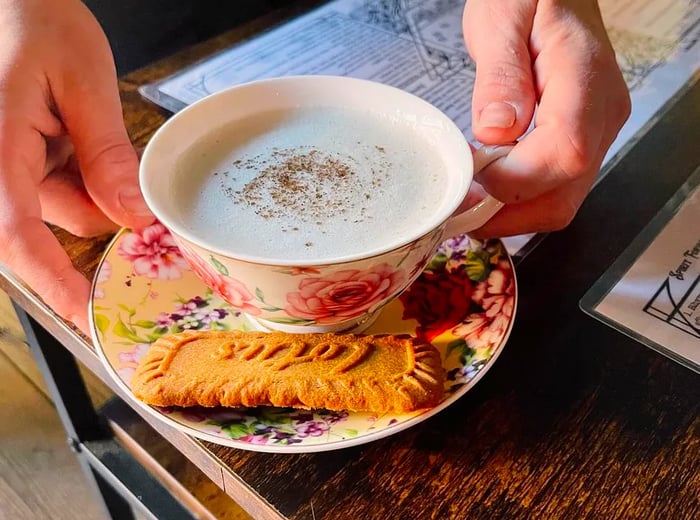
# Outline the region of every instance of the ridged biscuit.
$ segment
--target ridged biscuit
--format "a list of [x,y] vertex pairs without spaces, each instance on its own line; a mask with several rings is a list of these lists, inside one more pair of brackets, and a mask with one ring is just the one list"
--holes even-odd
[[406,335],[298,334],[231,331],[187,331],[162,337],[152,344],[133,376],[131,386],[135,397],[149,404],[160,406],[224,406],[229,407],[266,405],[312,409],[383,412],[406,412],[436,406],[444,396],[444,373],[439,352],[431,345]]

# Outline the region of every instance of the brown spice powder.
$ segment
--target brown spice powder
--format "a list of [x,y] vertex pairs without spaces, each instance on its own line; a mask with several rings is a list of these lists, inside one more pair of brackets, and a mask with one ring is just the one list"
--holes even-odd
[[[323,220],[332,216],[349,212],[351,204],[357,204],[370,199],[370,194],[363,190],[364,196],[357,197],[352,195],[357,189],[357,163],[350,157],[344,157],[324,153],[311,147],[306,148],[286,149],[274,148],[268,157],[260,155],[247,159],[238,159],[233,162],[234,167],[260,172],[240,190],[236,190],[221,181],[221,187],[226,195],[236,204],[243,204],[252,208],[255,213],[266,219],[277,218],[290,218],[322,225]],[[379,189],[382,184],[382,175],[372,168],[372,189]],[[361,223],[366,207],[354,208],[355,215],[361,218],[352,220]]]

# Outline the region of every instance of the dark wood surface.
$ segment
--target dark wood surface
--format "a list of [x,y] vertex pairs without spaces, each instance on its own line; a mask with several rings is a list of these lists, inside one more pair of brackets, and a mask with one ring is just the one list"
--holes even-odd
[[[437,416],[400,434],[356,448],[318,454],[272,455],[235,450],[189,438],[149,417],[150,423],[256,518],[323,519],[601,518],[688,519],[700,517],[700,377],[584,314],[577,304],[583,295],[700,163],[700,82],[680,98],[588,197],[576,219],[566,230],[549,235],[517,266],[519,306],[512,335],[498,362],[472,391]],[[128,129],[136,145],[143,145],[169,115],[141,98],[136,89],[141,84],[159,79],[227,45],[259,32],[289,14],[280,12],[124,77],[120,84]],[[89,367],[110,383],[89,344],[8,275],[0,273],[0,284]],[[82,240],[56,231],[79,270],[91,277],[107,240]]]

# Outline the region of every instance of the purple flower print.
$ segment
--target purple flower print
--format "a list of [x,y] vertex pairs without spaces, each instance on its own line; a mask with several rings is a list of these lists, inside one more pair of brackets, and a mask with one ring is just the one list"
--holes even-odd
[[[346,411],[327,411],[326,410],[319,412],[321,419],[320,421],[328,425],[332,425],[348,418],[350,414]],[[302,410],[293,413],[290,417],[296,425],[300,426],[306,423],[314,423],[314,413],[310,411]]]
[[451,238],[447,240],[439,247],[438,251],[450,256],[450,253],[458,253],[464,254],[470,250],[471,240],[468,235],[458,235],[458,236]]
[[309,421],[295,427],[296,432],[298,437],[303,438],[310,437],[318,437],[322,435],[330,429],[330,426],[325,422]]
[[349,411],[328,411],[327,414],[324,414],[324,418],[328,425],[332,425],[345,420],[349,417]]
[[231,422],[244,420],[246,416],[244,411],[233,408],[215,408],[207,411],[207,418],[212,422],[221,424]]
[[188,316],[194,312],[197,308],[197,304],[191,300],[184,303],[180,303],[176,304],[175,309],[175,313],[182,316]]
[[287,432],[276,429],[274,435],[270,438],[272,438],[273,442],[280,444],[285,444],[289,445],[303,442],[300,439],[295,437],[294,433]]
[[181,301],[176,304],[172,313],[160,313],[155,320],[155,327],[157,332],[163,333],[170,329],[175,331],[194,330],[207,330],[221,326],[220,322],[229,315],[229,311],[222,308],[215,308],[213,309],[207,308],[211,300],[196,296],[186,301]]
[[157,317],[155,321],[158,328],[166,328],[171,326],[175,323],[170,314],[164,313],[160,313],[158,317]]
[[302,410],[292,414],[291,417],[294,422],[298,424],[304,423],[312,421],[314,416],[313,412],[309,411]]

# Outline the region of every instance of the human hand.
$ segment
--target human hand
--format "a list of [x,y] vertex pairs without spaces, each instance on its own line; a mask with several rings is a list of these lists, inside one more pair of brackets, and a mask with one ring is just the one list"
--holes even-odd
[[0,260],[40,295],[49,306],[87,332],[87,313],[90,284],[72,265],[68,256],[44,222],[53,223],[79,236],[94,236],[115,230],[119,226],[142,227],[154,220],[140,194],[137,181],[138,160],[124,126],[113,60],[108,42],[97,22],[80,0],[0,0],[0,245]]
[[488,237],[557,230],[569,224],[589,191],[608,149],[630,113],[629,93],[620,72],[595,0],[467,0],[463,23],[467,47],[477,66],[472,105],[473,111],[472,129],[477,140],[488,145],[512,143],[521,137],[529,127],[537,106],[534,127],[507,156],[482,171],[477,177],[478,183],[506,205],[485,225],[471,234],[478,237]]

